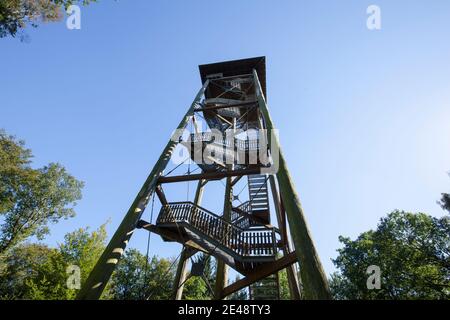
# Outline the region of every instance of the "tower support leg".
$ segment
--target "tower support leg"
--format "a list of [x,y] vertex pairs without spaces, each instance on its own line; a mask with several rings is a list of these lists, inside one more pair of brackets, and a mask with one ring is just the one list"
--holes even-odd
[[90,300],[99,299],[103,291],[123,253],[150,198],[155,189],[157,181],[160,176],[167,165],[178,142],[178,138],[192,116],[195,108],[200,101],[210,81],[206,81],[198,93],[187,112],[180,122],[174,134],[164,149],[161,155],[142,187],[115,233],[84,284],[77,296],[77,299],[85,299]]
[[188,261],[191,256],[195,254],[195,250],[187,248],[188,247],[183,247],[180,258],[177,270],[175,277],[174,285],[172,295],[174,300],[181,300],[182,298],[183,291],[188,272],[187,268],[188,266]]
[[[172,296],[174,300],[181,300],[184,288],[184,282],[186,281],[188,264],[188,260],[195,252],[194,250],[183,247],[178,264],[177,270],[175,278]],[[207,181],[203,180],[199,180],[196,191],[194,202],[197,205],[201,205],[204,187]]]
[[[276,183],[275,177],[272,175],[270,175],[269,180],[271,188],[272,193],[272,197],[274,201],[274,205],[276,213],[278,225],[281,231],[282,237],[284,244],[282,248],[283,253],[286,257],[290,252],[289,243],[289,239],[286,228],[286,225],[284,221],[284,211],[281,205],[281,201]],[[286,269],[289,288],[290,296],[291,300],[301,300],[301,295],[297,273],[296,274],[295,264],[290,264]]]
[[300,265],[300,271],[303,287],[303,291],[305,299],[331,299],[330,293],[326,276],[318,255],[308,227],[298,195],[296,191],[277,137],[276,135],[272,135],[274,127],[266,103],[256,70],[253,70],[255,88],[259,107],[263,115],[268,133],[268,140],[270,148],[274,145],[277,150],[271,150],[272,154],[278,151],[278,169],[276,173],[279,185],[281,195],[287,195],[283,199],[293,241]]
[[[221,299],[223,289],[227,286],[228,282],[228,266],[222,260],[218,260],[217,263],[216,273],[215,294],[215,299]],[[231,213],[233,196],[232,179],[231,177],[227,177],[225,192],[224,207],[223,218],[229,221],[231,218]]]

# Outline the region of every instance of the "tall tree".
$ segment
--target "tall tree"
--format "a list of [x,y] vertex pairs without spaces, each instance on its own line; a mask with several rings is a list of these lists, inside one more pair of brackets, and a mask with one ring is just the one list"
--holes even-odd
[[[68,266],[78,266],[80,271],[80,286],[86,278],[105,247],[106,236],[105,225],[103,225],[97,231],[89,232],[87,228],[81,228],[65,235],[63,243],[56,248],[52,248],[39,244],[21,244],[8,251],[0,262],[0,299],[74,299],[76,292],[76,288],[69,288],[67,284],[68,277],[72,275],[66,271]],[[108,290],[104,294],[108,299]]]
[[75,265],[80,268],[81,282],[83,283],[87,278],[106,246],[107,235],[106,228],[107,223],[105,223],[96,230],[89,232],[89,228],[81,228],[65,235],[63,243],[58,248],[66,265]]
[[77,200],[81,199],[81,191],[83,184],[68,173],[64,167],[56,163],[51,163],[41,168],[35,169],[31,167],[32,150],[25,148],[23,141],[18,140],[0,129],[0,216],[1,220],[0,231],[0,256],[9,249],[31,236],[36,236],[39,240],[49,233],[48,224],[57,222],[63,218],[73,217],[75,213],[73,208]]
[[23,299],[29,297],[29,288],[27,285],[27,281],[37,276],[38,271],[47,260],[54,249],[51,249],[44,245],[36,244],[25,244],[14,247],[3,259],[0,259],[0,299],[10,300],[13,299]]
[[[26,281],[29,289],[27,298],[32,299],[53,299],[57,300],[66,299],[74,299],[77,291],[77,288],[69,288],[67,285],[68,276],[72,275],[67,272],[69,266],[75,266],[79,268],[80,272],[80,286],[84,282],[106,246],[106,239],[107,237],[106,224],[91,233],[88,228],[81,228],[65,235],[63,243],[58,248],[53,250],[48,253],[46,259],[40,264],[36,266],[35,275]],[[108,298],[109,292],[105,289],[104,297]]]
[[35,27],[40,23],[44,22],[59,21],[62,17],[62,7],[66,8],[72,4],[82,4],[86,5],[97,0],[2,0],[0,3],[0,38],[5,37],[9,35],[15,37],[20,30],[25,28],[28,25]]
[[111,281],[111,294],[113,299],[124,300],[140,300],[149,299],[153,300],[170,299],[171,291],[174,279],[174,271],[171,269],[172,263],[169,259],[161,259],[155,256],[148,258],[135,249],[129,249],[124,255],[112,276]]
[[[333,261],[339,272],[333,274],[330,283],[334,297],[338,299],[450,299],[450,222],[448,217],[437,218],[421,213],[416,214],[400,211],[394,211],[385,218],[381,219],[377,229],[362,233],[356,240],[340,237],[344,247],[338,250],[339,256]],[[379,266],[381,273],[381,288],[368,290],[367,285],[367,268],[372,265]]]

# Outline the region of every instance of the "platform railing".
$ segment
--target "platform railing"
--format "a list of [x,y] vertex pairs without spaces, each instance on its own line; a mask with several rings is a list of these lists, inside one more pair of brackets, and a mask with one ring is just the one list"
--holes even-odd
[[190,140],[186,141],[189,143],[190,142],[196,143],[194,142],[216,143],[221,145],[227,148],[233,148],[239,151],[250,151],[259,149],[259,139],[244,139],[225,137],[218,140],[220,141],[215,141],[216,135],[209,131],[204,133],[192,134],[190,136]]

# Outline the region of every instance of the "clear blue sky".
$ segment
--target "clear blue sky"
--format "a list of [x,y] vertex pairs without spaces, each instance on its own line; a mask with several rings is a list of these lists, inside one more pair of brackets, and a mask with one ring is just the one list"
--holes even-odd
[[[76,217],[53,226],[45,242],[54,245],[62,240],[65,233],[83,226],[97,227],[109,219],[108,232],[112,233],[117,227],[178,122],[201,85],[198,72],[198,64],[263,55],[267,56],[268,100],[273,118],[280,131],[280,138],[320,255],[327,273],[334,271],[330,259],[336,256],[339,235],[354,237],[362,232],[375,227],[380,218],[396,208],[440,216],[444,213],[436,204],[441,192],[449,192],[450,180],[446,173],[450,168],[450,1],[424,1],[364,1],[205,1],[103,1],[82,9],[82,29],[69,31],[63,22],[45,25],[27,31],[32,41],[25,43],[9,38],[0,40],[0,127],[24,139],[35,154],[34,165],[40,166],[52,161],[61,163],[74,175],[86,183]],[[382,31],[369,31],[366,27],[366,7],[371,4],[380,5],[382,15]],[[164,256],[176,256],[180,247],[175,244],[164,244],[153,235],[151,252]],[[141,230],[132,238],[131,245],[145,250],[146,233]],[[205,207],[213,206],[223,200],[221,196],[205,203]],[[187,194],[185,185],[171,193]]]

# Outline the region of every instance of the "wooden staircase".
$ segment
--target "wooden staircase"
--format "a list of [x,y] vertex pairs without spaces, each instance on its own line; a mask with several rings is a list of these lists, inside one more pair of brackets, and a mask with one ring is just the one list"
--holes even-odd
[[212,255],[223,260],[232,267],[244,275],[263,263],[275,261],[277,252],[277,238],[275,229],[270,227],[262,226],[247,228],[242,228],[234,223],[228,221],[204,208],[198,206],[191,202],[176,202],[169,203],[161,208],[156,224],[157,227],[169,229],[178,233],[181,238],[187,238],[192,241]]
[[265,224],[270,224],[269,196],[268,193],[267,179],[266,175],[248,175],[248,185],[250,204],[251,214],[261,220]]
[[257,282],[256,282],[249,286],[249,290],[250,300],[280,300],[279,280],[278,273],[275,273]]

